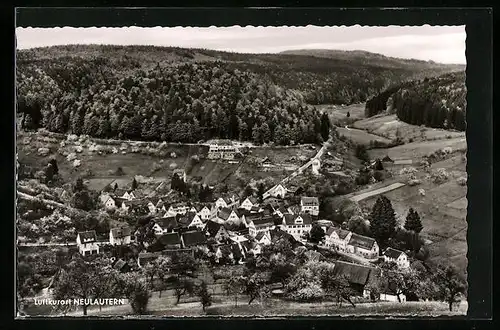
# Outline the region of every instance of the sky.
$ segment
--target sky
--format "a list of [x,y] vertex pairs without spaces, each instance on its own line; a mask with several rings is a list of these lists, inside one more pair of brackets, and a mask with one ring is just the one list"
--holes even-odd
[[215,27],[155,27],[151,28],[135,27],[109,28],[103,27],[81,28],[66,27],[56,28],[16,28],[17,48],[22,49],[55,45],[78,44],[147,45],[210,49],[246,53],[276,53],[287,50],[302,49],[318,49],[363,50],[393,57],[431,60],[441,63],[466,64],[465,49],[465,41],[466,37],[465,26],[389,26],[385,27],[349,26],[322,27],[309,25],[304,27],[255,27],[251,26]]

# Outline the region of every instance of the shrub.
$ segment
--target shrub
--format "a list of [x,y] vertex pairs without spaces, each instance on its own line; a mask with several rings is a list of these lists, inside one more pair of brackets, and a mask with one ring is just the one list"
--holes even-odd
[[443,168],[438,168],[431,176],[431,180],[436,184],[441,184],[447,181],[449,177],[449,173]]
[[457,183],[462,186],[465,186],[467,183],[467,177],[460,177],[457,179]]
[[358,144],[355,149],[355,154],[357,158],[365,162],[369,161],[369,156],[367,152],[366,146],[361,144]]
[[377,182],[378,180],[379,182],[384,180],[385,178],[385,173],[382,171],[378,170],[374,172],[373,176]]
[[125,175],[125,173],[122,168],[123,167],[118,167],[115,173],[117,176],[121,176]]

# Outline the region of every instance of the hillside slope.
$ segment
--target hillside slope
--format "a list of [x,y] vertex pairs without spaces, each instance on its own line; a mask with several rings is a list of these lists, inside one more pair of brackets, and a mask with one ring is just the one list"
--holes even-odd
[[403,60],[398,66],[391,64],[394,60],[383,57],[372,63],[360,61],[357,54],[327,58],[280,54],[241,54],[198,49],[187,49],[146,46],[123,46],[71,45],[17,51],[17,85],[19,112],[30,114],[23,119],[24,128],[44,127],[54,132],[70,132],[105,138],[121,138],[189,142],[216,137],[249,140],[257,143],[274,142],[278,144],[318,142],[321,124],[319,113],[309,105],[326,103],[349,104],[363,101],[390,85],[394,85],[416,74],[426,71],[440,72],[452,68],[447,66]]

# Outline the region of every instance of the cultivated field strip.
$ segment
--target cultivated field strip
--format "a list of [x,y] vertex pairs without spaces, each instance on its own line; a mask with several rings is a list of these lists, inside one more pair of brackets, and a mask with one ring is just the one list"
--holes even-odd
[[397,182],[385,187],[374,190],[356,195],[350,198],[353,201],[358,202],[364,199],[374,196],[379,195],[392,190],[405,186],[405,184],[403,183]]

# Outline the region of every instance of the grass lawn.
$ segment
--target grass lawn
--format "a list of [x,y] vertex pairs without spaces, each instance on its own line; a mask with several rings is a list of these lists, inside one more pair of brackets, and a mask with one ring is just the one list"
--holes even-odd
[[365,103],[355,104],[347,106],[327,105],[319,105],[315,107],[321,112],[325,111],[327,112],[332,122],[336,124],[344,123],[347,119],[347,113],[349,112],[350,116],[348,120],[351,121],[359,120],[365,118]]
[[364,130],[357,129],[353,128],[337,127],[337,130],[341,136],[343,136],[357,144],[361,144],[368,145],[372,141],[378,141],[384,143],[390,143],[390,140],[381,136],[376,135],[369,133]]
[[462,210],[462,211],[467,209],[468,201],[466,196],[463,197],[458,199],[448,204],[447,206],[454,209]]

